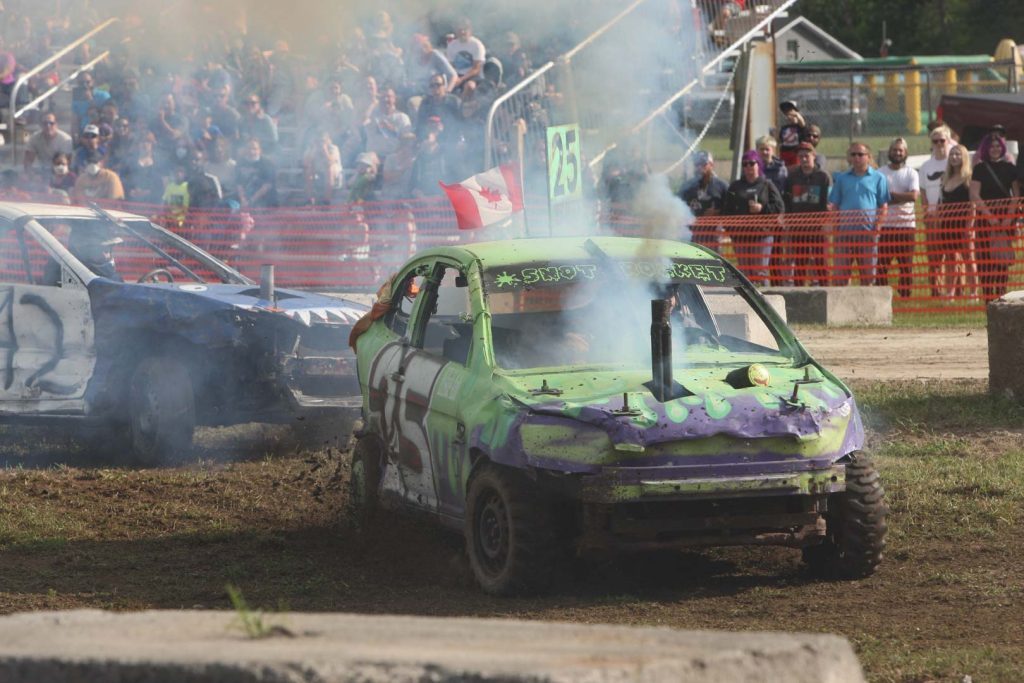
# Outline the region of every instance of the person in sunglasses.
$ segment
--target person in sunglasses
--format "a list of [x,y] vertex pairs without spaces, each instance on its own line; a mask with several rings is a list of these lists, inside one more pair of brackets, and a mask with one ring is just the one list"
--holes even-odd
[[833,186],[829,198],[829,209],[838,213],[835,224],[835,253],[834,266],[837,271],[832,284],[847,285],[855,273],[861,285],[874,284],[878,257],[878,239],[879,227],[885,217],[891,197],[887,178],[872,166],[871,149],[866,143],[854,142],[849,145],[847,156],[850,167],[848,171],[835,173]]
[[766,216],[760,220],[751,218],[737,221],[729,228],[738,264],[751,280],[758,284],[768,284],[768,269],[774,236],[779,226],[778,221],[766,217],[772,214],[780,214],[785,212],[784,201],[778,189],[764,174],[764,160],[757,150],[749,150],[742,156],[742,176],[730,185],[724,201],[724,214],[736,216]]
[[40,124],[40,130],[29,137],[23,159],[23,163],[25,171],[35,170],[42,173],[48,170],[55,155],[61,153],[70,156],[73,150],[73,141],[70,135],[60,129],[55,113],[49,112],[42,116]]

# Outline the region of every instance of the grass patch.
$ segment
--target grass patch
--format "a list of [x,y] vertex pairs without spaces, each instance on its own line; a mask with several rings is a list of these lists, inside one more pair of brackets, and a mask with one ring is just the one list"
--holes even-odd
[[883,432],[897,429],[904,432],[933,434],[945,431],[970,432],[995,429],[1019,429],[1024,427],[1024,405],[1004,397],[989,394],[982,383],[973,381],[926,382],[910,381],[889,381],[885,382],[855,383],[854,390],[866,427]]
[[883,474],[890,509],[899,522],[890,529],[894,542],[906,544],[930,542],[936,539],[953,542],[971,542],[981,539],[992,539],[1011,532],[1021,522],[1024,509],[1024,452],[1018,450],[983,459],[948,455],[928,456],[895,454],[884,444],[875,453],[876,461]]
[[[1020,648],[967,643],[948,645],[910,645],[896,640],[866,636],[856,642],[859,655],[872,683],[962,683],[967,675],[977,682],[1011,682],[1020,680],[1022,652]],[[925,637],[920,631],[915,631],[910,637]]]

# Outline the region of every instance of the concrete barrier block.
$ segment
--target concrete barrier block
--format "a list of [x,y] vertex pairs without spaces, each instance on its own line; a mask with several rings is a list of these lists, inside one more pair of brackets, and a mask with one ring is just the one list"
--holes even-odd
[[[716,294],[712,288],[706,292],[708,306],[718,324],[720,330],[723,334],[745,339],[751,342],[771,347],[776,343],[773,336],[767,327],[750,309],[748,304],[738,298],[731,292]],[[787,320],[786,300],[780,295],[771,294],[764,297],[769,305],[779,314],[783,321]]]
[[17,614],[0,618],[0,680],[6,683],[124,681],[211,683],[252,683],[298,681],[385,683],[428,681],[439,683],[478,681],[574,683],[599,681],[659,683],[738,683],[760,681],[863,683],[864,676],[850,644],[843,637],[815,634],[686,631],[646,627],[594,626],[514,620],[297,613],[264,615],[263,621],[274,628],[268,637],[252,638],[242,633],[236,613],[208,611],[159,611],[119,613],[85,610]]
[[989,384],[990,392],[1019,400],[1024,398],[1024,291],[1015,291],[1006,294],[987,305],[987,326],[989,369]]
[[892,288],[887,286],[848,286],[844,287],[769,287],[762,290],[762,294],[775,294],[784,297],[789,323],[822,324],[832,326],[852,325],[865,326],[888,326],[892,324]]

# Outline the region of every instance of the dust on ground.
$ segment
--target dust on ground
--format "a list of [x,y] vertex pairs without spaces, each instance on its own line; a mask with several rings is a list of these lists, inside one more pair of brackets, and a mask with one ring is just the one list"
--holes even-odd
[[958,379],[988,379],[988,352],[987,333],[984,328],[834,328],[793,326],[798,337],[813,357],[844,381],[862,380],[933,379],[949,380]]

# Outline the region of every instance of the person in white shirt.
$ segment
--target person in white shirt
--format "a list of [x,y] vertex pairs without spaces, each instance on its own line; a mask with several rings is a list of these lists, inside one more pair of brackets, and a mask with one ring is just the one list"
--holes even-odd
[[915,241],[916,219],[916,203],[920,188],[918,173],[906,166],[908,148],[904,138],[898,137],[891,142],[888,151],[889,164],[879,169],[888,181],[890,195],[889,210],[881,222],[879,236],[879,260],[878,277],[883,283],[891,262],[895,259],[899,276],[897,291],[900,297],[910,297],[911,273]]
[[471,23],[467,18],[463,18],[456,25],[456,37],[447,44],[446,53],[448,60],[457,72],[458,76],[450,85],[450,91],[454,92],[460,89],[466,81],[480,77],[486,55],[486,49],[482,41],[472,35],[472,28]]
[[930,133],[932,156],[921,165],[918,173],[926,236],[926,252],[929,276],[932,281],[932,296],[939,296],[939,274],[943,255],[944,245],[934,243],[938,237],[939,227],[937,211],[941,196],[942,178],[947,166],[948,151],[954,143],[950,128],[943,124],[933,129]]

